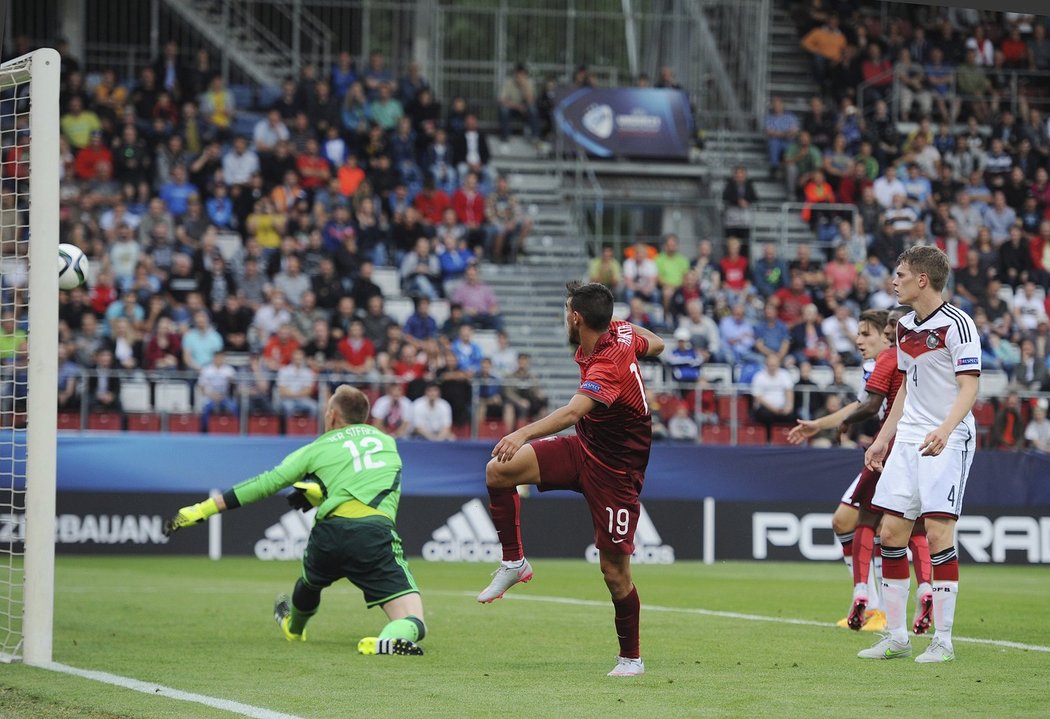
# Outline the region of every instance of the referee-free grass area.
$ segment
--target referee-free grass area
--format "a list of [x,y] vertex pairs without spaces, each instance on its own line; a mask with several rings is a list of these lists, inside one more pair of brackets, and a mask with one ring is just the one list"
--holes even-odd
[[[488,582],[491,565],[411,563],[424,595],[429,632],[424,657],[364,657],[355,652],[358,638],[376,633],[385,620],[379,609],[364,610],[358,592],[345,582],[328,589],[303,645],[281,640],[270,615],[273,596],[292,587],[298,564],[244,559],[59,557],[56,569],[55,661],[301,717],[646,717],[838,717],[864,715],[1046,717],[1050,653],[957,641],[955,664],[919,666],[909,659],[871,662],[854,658],[874,637],[830,626],[846,610],[850,587],[842,564],[790,563],[680,563],[670,566],[636,566],[635,573],[643,605],[642,644],[647,674],[633,679],[606,678],[617,652],[610,605],[597,567],[581,561],[534,561],[535,579],[491,605],[477,605],[472,595]],[[225,711],[21,665],[0,665],[0,717],[175,718],[236,716]],[[964,565],[955,635],[1050,647],[1050,625],[1045,618],[1050,586],[1048,569]],[[767,622],[697,613],[701,609],[824,622],[826,626]],[[917,655],[928,640],[913,639]]]

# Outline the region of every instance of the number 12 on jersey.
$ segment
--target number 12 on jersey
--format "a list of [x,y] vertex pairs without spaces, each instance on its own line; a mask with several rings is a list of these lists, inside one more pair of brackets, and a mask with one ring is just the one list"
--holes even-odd
[[363,469],[379,469],[387,464],[383,461],[375,459],[372,455],[382,450],[382,444],[380,440],[374,437],[365,437],[355,440],[350,440],[343,443],[343,447],[349,450],[352,458],[354,472],[359,472]]

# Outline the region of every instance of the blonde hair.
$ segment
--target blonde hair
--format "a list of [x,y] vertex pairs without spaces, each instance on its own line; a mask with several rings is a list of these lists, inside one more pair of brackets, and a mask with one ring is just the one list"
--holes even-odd
[[370,404],[366,395],[356,388],[350,385],[343,384],[337,387],[330,400],[332,406],[337,412],[345,425],[362,424],[366,422],[370,412]]

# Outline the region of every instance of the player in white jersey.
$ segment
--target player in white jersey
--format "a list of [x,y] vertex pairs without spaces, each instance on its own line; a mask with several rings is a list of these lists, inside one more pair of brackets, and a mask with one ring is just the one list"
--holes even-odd
[[[859,653],[861,658],[888,659],[909,656],[912,650],[905,624],[905,613],[909,590],[907,544],[915,520],[924,517],[933,567],[933,607],[935,634],[926,651],[915,659],[919,663],[952,661],[954,656],[951,636],[959,581],[954,535],[975,446],[974,421],[971,412],[977,394],[981,367],[981,345],[974,322],[963,312],[940,298],[951,269],[946,254],[931,246],[914,246],[900,255],[893,283],[899,301],[915,308],[898,322],[898,368],[906,377],[880,433],[866,453],[865,462],[870,469],[883,471],[871,504],[884,513],[881,528],[883,563],[883,601],[887,617],[887,635],[872,647]],[[886,460],[888,442],[897,433],[892,452]]]

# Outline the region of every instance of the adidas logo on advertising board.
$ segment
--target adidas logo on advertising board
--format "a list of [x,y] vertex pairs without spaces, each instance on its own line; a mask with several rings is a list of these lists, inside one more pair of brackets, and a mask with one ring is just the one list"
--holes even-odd
[[449,517],[444,525],[433,531],[431,540],[423,545],[422,556],[427,561],[458,561],[485,562],[500,561],[502,557],[502,550],[495,527],[492,522],[486,506],[476,497],[463,505],[460,511]]
[[[674,547],[664,544],[659,533],[644,507],[644,505],[640,505],[639,517],[634,537],[635,550],[632,556],[632,562],[642,564],[672,564],[675,560]],[[599,552],[593,543],[586,548],[585,557],[588,562],[595,563],[599,562]]]
[[297,560],[302,559],[313,522],[316,508],[306,513],[295,510],[284,513],[277,524],[271,526],[265,530],[265,537],[256,542],[254,549],[256,557],[263,560]]

